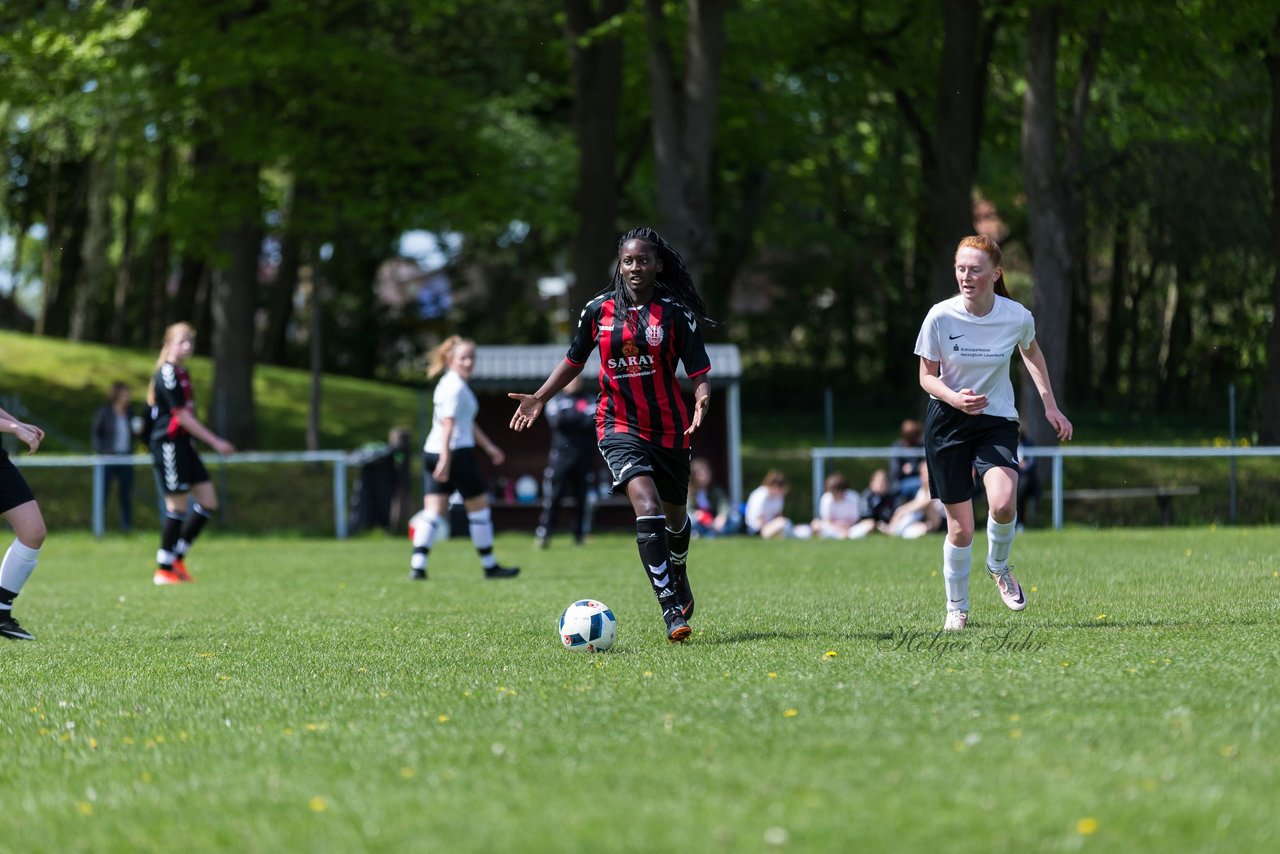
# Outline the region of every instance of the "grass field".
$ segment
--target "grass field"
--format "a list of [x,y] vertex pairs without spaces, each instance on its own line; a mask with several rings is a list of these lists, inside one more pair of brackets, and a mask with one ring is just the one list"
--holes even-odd
[[[526,569],[515,581],[484,581],[466,540],[436,546],[429,583],[406,581],[407,543],[398,538],[348,541],[206,537],[191,564],[200,583],[173,589],[150,585],[151,538],[52,537],[16,612],[39,641],[2,644],[0,851],[790,851],[1275,850],[1280,843],[1280,689],[1276,635],[1280,597],[1280,529],[1029,532],[1015,542],[1014,558],[1031,604],[1021,615],[1006,611],[988,580],[975,576],[970,629],[938,639],[943,599],[938,540],[833,542],[696,541],[691,556],[699,607],[691,643],[669,647],[629,537],[607,535],[580,549],[531,550],[529,538],[499,537],[498,555]],[[609,654],[577,656],[561,650],[554,621],[566,603],[586,595],[605,600],[620,618],[619,642]]]

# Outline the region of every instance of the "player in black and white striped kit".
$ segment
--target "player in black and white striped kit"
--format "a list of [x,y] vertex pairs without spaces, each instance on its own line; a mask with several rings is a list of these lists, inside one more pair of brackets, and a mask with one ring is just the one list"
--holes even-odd
[[[41,512],[31,489],[4,449],[0,448],[0,513],[14,529],[15,539],[0,561],[0,637],[16,640],[34,640],[34,636],[20,625],[13,615],[14,602],[35,568],[47,531]],[[10,433],[27,446],[29,453],[36,453],[44,436],[44,431],[35,425],[22,422],[0,408],[0,433]]]
[[1042,352],[1036,342],[1032,313],[1006,295],[998,244],[982,235],[963,238],[956,251],[955,273],[960,293],[933,306],[926,316],[914,349],[920,360],[920,385],[930,395],[925,426],[925,444],[931,494],[943,502],[949,526],[943,550],[943,571],[948,602],[944,630],[957,632],[966,626],[969,610],[969,578],[975,522],[973,504],[975,468],[983,483],[989,506],[987,570],[1007,607],[1018,612],[1026,607],[1026,598],[1007,561],[1016,527],[1018,416],[1008,369],[1014,352],[1018,350],[1041,397],[1046,417],[1061,441],[1072,438],[1072,425],[1057,406]]
[[206,523],[218,509],[218,495],[193,441],[199,438],[223,456],[236,452],[234,446],[204,425],[196,415],[193,388],[185,364],[194,352],[195,329],[187,323],[179,322],[167,327],[147,397],[153,423],[149,444],[154,466],[164,497],[165,511],[153,580],[155,585],[171,585],[195,581],[185,565],[185,558]]

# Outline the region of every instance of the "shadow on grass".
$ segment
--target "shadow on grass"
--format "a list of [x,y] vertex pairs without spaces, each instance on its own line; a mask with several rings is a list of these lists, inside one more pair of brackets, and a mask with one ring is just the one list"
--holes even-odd
[[832,633],[828,631],[764,630],[747,630],[737,632],[717,633],[713,635],[695,633],[694,642],[712,645],[725,645],[777,640],[807,640],[824,642],[858,640],[874,642],[886,640],[894,636],[888,632],[866,632]]

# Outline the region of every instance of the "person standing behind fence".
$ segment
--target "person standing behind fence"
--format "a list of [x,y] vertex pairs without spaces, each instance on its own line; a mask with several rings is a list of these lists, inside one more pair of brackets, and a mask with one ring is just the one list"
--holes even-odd
[[983,481],[989,507],[987,569],[1007,607],[1018,612],[1026,607],[1026,598],[1007,561],[1016,527],[1018,416],[1008,369],[1016,347],[1043,401],[1046,418],[1061,441],[1072,438],[1072,425],[1057,406],[1044,358],[1036,342],[1034,319],[1026,308],[1008,297],[1002,275],[999,245],[983,235],[961,239],[955,254],[955,274],[960,293],[930,308],[915,344],[921,386],[930,396],[925,425],[925,444],[931,494],[944,503],[948,528],[943,548],[943,573],[948,602],[944,630],[957,631],[966,627],[969,609],[969,579],[974,527],[974,470]]
[[[13,614],[14,602],[34,570],[47,532],[41,512],[31,489],[4,449],[0,446],[0,512],[13,528],[15,537],[0,563],[0,636],[15,640],[34,640],[34,636],[20,625]],[[28,447],[28,453],[36,453],[44,436],[44,431],[34,425],[21,422],[0,408],[0,432],[12,434]]]
[[[100,455],[119,456],[131,455],[142,428],[142,419],[133,410],[130,390],[127,384],[117,381],[112,384],[110,399],[95,412],[91,429],[92,446],[95,453]],[[128,533],[132,528],[132,493],[134,478],[133,466],[128,463],[103,465],[104,480],[103,491],[103,500],[109,496],[113,480],[118,482],[120,525],[122,531]]]
[[193,441],[198,438],[223,456],[236,452],[234,445],[205,426],[196,415],[193,388],[185,364],[194,352],[195,331],[188,323],[179,322],[168,327],[147,394],[153,425],[150,437],[150,451],[164,496],[165,512],[153,581],[157,585],[168,585],[195,581],[185,565],[185,558],[208,520],[218,508],[218,496]]
[[552,433],[552,442],[544,478],[544,493],[542,510],[536,532],[536,546],[545,548],[555,527],[562,499],[567,495],[575,500],[573,529],[574,543],[580,545],[584,542],[588,513],[588,493],[595,481],[595,468],[597,456],[594,396],[584,392],[580,374],[571,380],[562,391],[546,403],[544,412]]
[[[638,228],[625,233],[618,242],[618,263],[612,284],[586,304],[565,358],[535,394],[509,393],[519,404],[509,426],[518,432],[530,426],[557,392],[580,373],[592,349],[600,350],[600,394],[597,412],[599,448],[613,475],[613,491],[625,490],[636,517],[637,549],[663,616],[669,642],[687,641],[695,605],[687,565],[691,529],[686,509],[691,455],[691,435],[703,422],[710,406],[709,360],[699,327],[713,323],[681,256],[652,228]],[[680,362],[693,383],[694,409],[689,413],[676,374]]]
[[483,449],[495,465],[501,465],[506,456],[474,422],[478,413],[478,401],[468,382],[474,370],[476,346],[472,340],[453,334],[429,353],[428,378],[440,377],[433,394],[432,428],[424,444],[423,470],[425,478],[423,522],[413,528],[409,579],[417,581],[427,580],[429,553],[440,531],[440,521],[448,513],[448,498],[455,490],[461,494],[466,511],[471,539],[479,557],[485,577],[492,579],[513,577],[519,573],[519,567],[501,567],[493,551],[494,533],[488,490],[476,452],[477,445]]

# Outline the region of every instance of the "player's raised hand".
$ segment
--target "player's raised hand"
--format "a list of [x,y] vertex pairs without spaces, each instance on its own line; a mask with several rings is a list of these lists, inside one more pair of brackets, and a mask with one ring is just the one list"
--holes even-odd
[[510,428],[518,432],[532,425],[543,409],[544,403],[533,395],[520,393],[508,393],[509,398],[518,401],[518,406],[509,424]]

